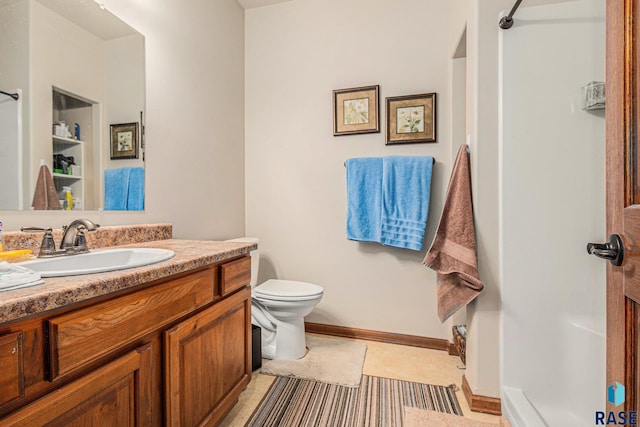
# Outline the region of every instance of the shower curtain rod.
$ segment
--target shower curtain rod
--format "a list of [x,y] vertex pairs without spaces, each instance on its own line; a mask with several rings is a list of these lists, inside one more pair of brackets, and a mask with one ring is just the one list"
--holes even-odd
[[19,99],[19,95],[16,93],[14,93],[14,94],[3,91],[0,90],[0,94],[3,94],[8,96],[12,98],[17,101]]
[[499,22],[499,27],[502,29],[506,29],[504,30],[511,28],[513,25],[513,16],[520,5],[522,1],[523,0],[516,0],[516,2],[507,16],[501,18]]

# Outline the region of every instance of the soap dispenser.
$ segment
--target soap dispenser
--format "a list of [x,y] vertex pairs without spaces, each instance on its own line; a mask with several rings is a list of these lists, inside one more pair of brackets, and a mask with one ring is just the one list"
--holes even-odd
[[72,210],[73,206],[73,199],[71,187],[65,186],[63,188],[64,194],[65,192],[64,199],[64,210]]

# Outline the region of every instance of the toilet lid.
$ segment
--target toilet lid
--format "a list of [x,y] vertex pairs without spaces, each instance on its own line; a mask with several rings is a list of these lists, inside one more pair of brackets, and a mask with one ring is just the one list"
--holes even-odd
[[310,283],[286,280],[270,279],[261,285],[256,287],[253,291],[256,296],[268,299],[288,299],[305,298],[320,295],[323,293],[323,287]]

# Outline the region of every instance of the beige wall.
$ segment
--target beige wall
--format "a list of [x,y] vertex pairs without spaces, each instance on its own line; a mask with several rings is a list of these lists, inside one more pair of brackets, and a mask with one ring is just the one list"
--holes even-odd
[[[437,320],[435,296],[435,273],[421,264],[428,247],[419,252],[385,247],[379,244],[348,241],[345,234],[346,192],[344,160],[354,157],[394,155],[433,155],[437,160],[433,179],[430,211],[425,242],[430,245],[439,217],[451,165],[449,67],[450,55],[445,41],[447,32],[447,3],[440,0],[407,0],[388,2],[325,0],[304,0],[246,10],[246,234],[261,238],[262,259],[259,280],[275,277],[313,282],[325,287],[325,297],[307,321],[431,337],[448,338],[451,330]],[[438,143],[416,144],[385,146],[384,97],[426,92],[438,92]],[[381,134],[334,137],[332,133],[332,90],[373,84],[381,84]]]
[[235,0],[202,0],[135,2],[128,0],[104,0],[105,6],[146,36],[147,123],[146,208],[145,212],[51,212],[0,212],[0,218],[10,231],[25,225],[59,226],[79,216],[86,217],[105,225],[160,222],[171,222],[174,226],[174,236],[181,238],[209,239],[235,236],[244,234],[244,56],[244,12]]

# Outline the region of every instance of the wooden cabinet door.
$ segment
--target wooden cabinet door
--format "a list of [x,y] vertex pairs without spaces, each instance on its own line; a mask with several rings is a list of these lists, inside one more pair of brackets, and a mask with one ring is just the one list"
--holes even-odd
[[[607,265],[607,386],[615,389],[616,398],[608,402],[608,409],[617,413],[623,409],[629,413],[637,411],[640,406],[640,150],[638,139],[638,131],[640,127],[640,76],[638,72],[640,65],[640,0],[607,0],[606,22],[607,28],[607,94],[606,118],[607,150],[606,166],[607,186],[607,234],[620,234],[624,243],[624,259],[621,266]],[[617,400],[621,395],[624,406]]]
[[151,345],[147,344],[131,352],[85,376],[52,392],[44,397],[0,420],[2,426],[113,426],[123,427],[128,426],[151,426],[151,389],[150,385],[151,353]]
[[25,392],[24,387],[23,350],[22,351],[23,335],[22,331],[0,337],[0,405],[3,405],[13,400],[23,397]]
[[165,332],[165,370],[167,425],[184,427],[217,425],[237,400],[238,395],[249,382],[251,374],[251,336],[250,289],[247,287]]

